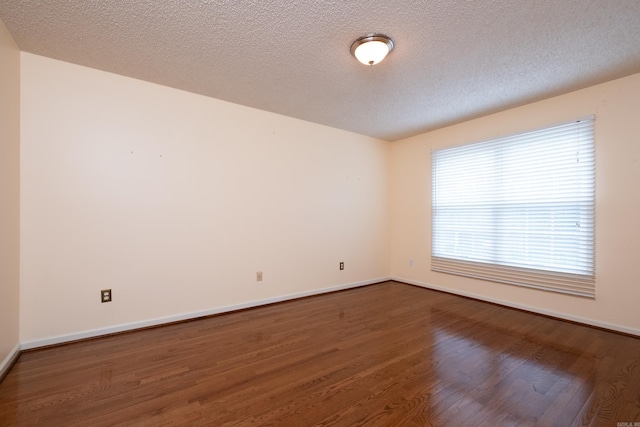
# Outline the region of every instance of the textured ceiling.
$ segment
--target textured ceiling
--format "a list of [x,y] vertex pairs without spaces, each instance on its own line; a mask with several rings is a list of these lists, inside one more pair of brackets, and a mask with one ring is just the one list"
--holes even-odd
[[[0,15],[21,50],[136,78],[387,140],[394,140],[601,82],[640,72],[640,0],[431,0],[359,1],[337,0],[114,0],[106,1],[0,0]],[[350,43],[359,36],[378,31],[392,37],[396,47],[383,63],[371,68],[360,64],[349,54]]]

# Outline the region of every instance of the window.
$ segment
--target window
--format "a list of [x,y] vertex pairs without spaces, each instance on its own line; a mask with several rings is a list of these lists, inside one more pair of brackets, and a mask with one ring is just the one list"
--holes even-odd
[[594,246],[595,204],[594,116],[588,118],[540,130],[478,143],[439,150],[432,152],[432,270],[483,279],[588,297],[595,297]]

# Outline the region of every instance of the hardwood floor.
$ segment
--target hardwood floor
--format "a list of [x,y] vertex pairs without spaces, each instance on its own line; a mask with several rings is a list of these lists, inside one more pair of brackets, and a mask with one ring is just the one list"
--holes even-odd
[[0,386],[0,426],[133,426],[207,425],[220,426],[280,425],[289,426],[433,426],[497,426],[516,425],[549,426],[591,425],[598,426],[640,426],[640,339],[630,337],[394,282],[385,283],[146,330],[23,353]]

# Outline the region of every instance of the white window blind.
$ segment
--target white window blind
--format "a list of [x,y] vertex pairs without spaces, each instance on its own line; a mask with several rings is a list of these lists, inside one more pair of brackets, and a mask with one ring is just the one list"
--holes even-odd
[[595,297],[594,233],[595,221],[595,191],[594,116],[588,118],[540,130],[473,144],[434,151],[432,155],[432,270],[482,279],[588,297]]

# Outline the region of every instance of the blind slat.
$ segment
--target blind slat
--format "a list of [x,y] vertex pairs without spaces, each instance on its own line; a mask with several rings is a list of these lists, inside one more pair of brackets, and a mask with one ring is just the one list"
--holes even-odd
[[588,297],[595,297],[595,171],[594,116],[581,120],[535,131],[462,146],[437,150],[432,153],[433,192],[432,198],[432,270],[482,279]]

